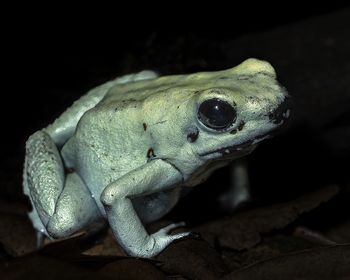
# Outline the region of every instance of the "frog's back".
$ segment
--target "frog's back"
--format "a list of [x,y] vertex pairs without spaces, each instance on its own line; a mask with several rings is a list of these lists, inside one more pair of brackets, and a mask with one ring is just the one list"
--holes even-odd
[[120,86],[126,84],[131,84],[138,81],[157,78],[158,76],[154,71],[145,70],[138,73],[126,75],[115,79],[98,86],[92,89],[76,101],[51,124],[44,128],[45,132],[48,133],[58,147],[62,147],[67,140],[72,136],[79,121],[85,112],[86,112],[95,106],[104,98],[111,88],[116,86]]

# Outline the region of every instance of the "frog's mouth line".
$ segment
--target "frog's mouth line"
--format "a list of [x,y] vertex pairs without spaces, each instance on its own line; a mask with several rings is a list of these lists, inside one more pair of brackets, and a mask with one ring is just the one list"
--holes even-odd
[[247,141],[237,145],[231,146],[226,147],[218,149],[211,151],[206,152],[198,155],[202,156],[206,156],[217,153],[221,154],[222,156],[248,152],[256,147],[257,143],[265,139],[269,138],[269,135],[265,135],[260,138],[252,140]]
[[221,156],[226,156],[230,155],[232,156],[237,155],[239,156],[243,154],[243,155],[249,153],[255,149],[258,143],[262,142],[263,140],[271,138],[277,134],[279,133],[279,128],[286,122],[281,122],[280,124],[273,129],[259,136],[258,136],[252,140],[247,141],[240,144],[230,146],[206,152],[199,154],[199,156],[207,156],[212,154],[217,153],[221,154]]

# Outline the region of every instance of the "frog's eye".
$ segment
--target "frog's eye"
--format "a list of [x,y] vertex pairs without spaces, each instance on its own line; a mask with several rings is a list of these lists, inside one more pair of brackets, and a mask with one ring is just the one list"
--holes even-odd
[[217,130],[222,130],[227,128],[233,124],[236,119],[236,111],[228,102],[215,98],[209,99],[204,101],[199,107],[198,112],[198,118],[206,127]]

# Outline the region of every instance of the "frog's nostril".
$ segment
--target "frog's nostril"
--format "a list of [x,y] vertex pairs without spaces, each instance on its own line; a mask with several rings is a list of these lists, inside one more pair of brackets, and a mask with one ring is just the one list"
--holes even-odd
[[277,124],[284,123],[290,116],[292,108],[292,101],[290,97],[286,97],[282,103],[271,113],[269,114],[269,118],[273,123]]

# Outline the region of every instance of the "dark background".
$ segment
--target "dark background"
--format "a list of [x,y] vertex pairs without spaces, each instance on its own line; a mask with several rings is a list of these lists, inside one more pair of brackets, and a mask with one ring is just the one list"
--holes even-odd
[[[262,144],[248,159],[255,203],[266,204],[276,201],[283,201],[334,182],[344,187],[349,182],[350,136],[350,10],[347,4],[335,3],[310,7],[287,5],[263,9],[231,8],[222,14],[203,14],[198,10],[193,12],[197,17],[190,18],[192,11],[171,18],[172,28],[165,26],[164,19],[168,16],[152,17],[158,28],[149,27],[135,21],[136,15],[131,18],[114,22],[108,17],[108,28],[101,28],[94,24],[81,22],[76,26],[64,25],[65,19],[46,21],[51,15],[35,24],[30,21],[22,23],[17,30],[8,32],[9,36],[4,42],[5,47],[3,69],[6,73],[2,100],[1,175],[1,197],[9,201],[21,200],[21,178],[25,141],[30,134],[50,123],[74,101],[89,89],[117,76],[146,69],[155,70],[162,74],[190,73],[195,71],[224,69],[237,65],[249,56],[267,60],[276,68],[280,81],[294,98],[294,113],[288,129],[276,137]],[[194,221],[214,217],[218,206],[216,198],[228,185],[227,168],[215,173],[203,186],[199,187],[179,205],[178,214]],[[115,18],[120,17],[123,12],[119,11]],[[144,14],[146,23],[148,14]]]

